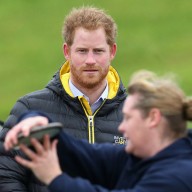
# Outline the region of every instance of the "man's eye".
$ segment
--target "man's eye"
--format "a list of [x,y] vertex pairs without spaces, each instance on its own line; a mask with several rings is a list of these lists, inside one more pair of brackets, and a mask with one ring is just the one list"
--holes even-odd
[[97,49],[99,50],[94,50],[95,53],[102,53],[104,51],[102,50]]
[[86,53],[86,50],[82,49],[81,49],[77,51],[81,53]]

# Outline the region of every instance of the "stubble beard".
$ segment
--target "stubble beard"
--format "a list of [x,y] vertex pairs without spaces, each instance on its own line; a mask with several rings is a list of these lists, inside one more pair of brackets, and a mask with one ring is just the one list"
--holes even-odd
[[77,84],[81,87],[88,89],[92,89],[98,86],[99,86],[104,79],[106,79],[106,77],[109,71],[109,67],[104,70],[100,69],[99,68],[100,73],[99,76],[95,77],[96,76],[85,76],[87,77],[82,76],[78,73],[77,72],[76,68],[71,65],[70,71],[72,76],[73,76],[73,80],[75,85]]

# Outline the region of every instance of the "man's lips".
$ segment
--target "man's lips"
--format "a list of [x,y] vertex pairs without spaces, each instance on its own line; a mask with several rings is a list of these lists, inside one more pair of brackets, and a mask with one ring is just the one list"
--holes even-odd
[[99,70],[93,69],[87,69],[82,71],[86,72],[97,72]]
[[84,69],[84,71],[98,71],[98,69]]

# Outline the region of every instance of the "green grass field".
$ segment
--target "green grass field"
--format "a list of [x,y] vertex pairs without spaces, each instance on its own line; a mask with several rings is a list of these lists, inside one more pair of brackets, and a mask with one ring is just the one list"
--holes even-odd
[[73,0],[69,1],[65,0],[0,0],[0,83],[0,119],[5,120],[17,99],[27,93],[43,88],[52,77],[54,73],[64,61],[62,50],[62,42],[61,29],[65,15],[70,11],[72,7],[78,7],[84,5],[94,5],[104,9],[113,16],[118,25],[118,39],[117,37],[118,48],[117,55],[112,65],[118,70],[126,86],[130,76],[134,71],[141,69],[147,69],[152,70],[160,74],[167,72],[172,72],[176,74],[179,82],[188,95],[192,94],[192,4],[192,0],[109,0]]

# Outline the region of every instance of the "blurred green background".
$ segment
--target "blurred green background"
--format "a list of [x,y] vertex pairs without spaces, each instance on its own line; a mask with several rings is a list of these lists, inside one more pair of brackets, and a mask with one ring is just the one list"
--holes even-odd
[[179,82],[188,95],[192,94],[192,0],[91,0],[0,0],[0,86],[0,119],[5,121],[11,109],[18,98],[28,93],[44,87],[52,77],[52,76],[64,61],[62,50],[62,46],[63,40],[61,34],[61,29],[65,15],[70,11],[72,7],[78,7],[84,5],[93,5],[104,9],[113,16],[118,25],[118,35],[117,39],[118,47],[117,55],[112,65],[117,69],[125,85],[127,85],[130,75],[135,71],[139,69],[149,69],[161,74],[165,72],[172,72],[176,74]]

